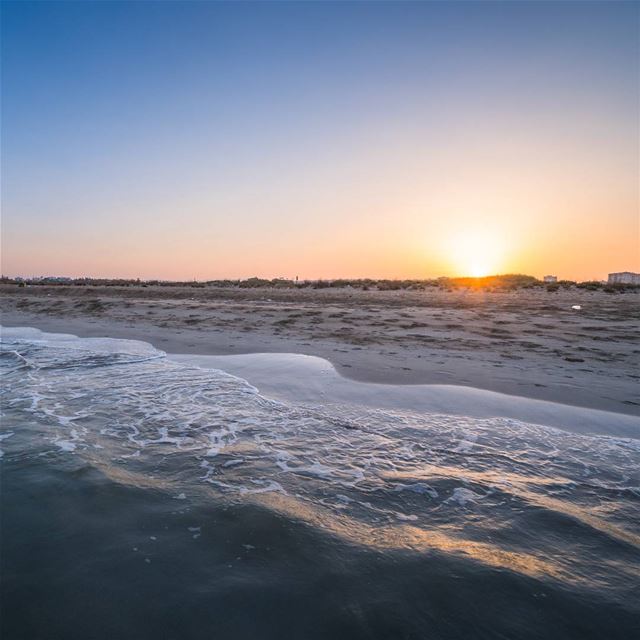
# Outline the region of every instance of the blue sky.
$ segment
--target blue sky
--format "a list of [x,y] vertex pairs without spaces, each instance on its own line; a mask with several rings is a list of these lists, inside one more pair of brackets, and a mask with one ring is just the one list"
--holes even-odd
[[[521,250],[497,266],[535,270],[553,261],[573,277],[595,277],[633,262],[638,240],[638,4],[603,2],[254,3],[174,2],[2,2],[2,100],[3,272],[206,278],[210,277],[297,274],[306,277],[435,275],[457,268],[442,256],[448,237],[474,225],[493,228]],[[539,230],[540,219],[567,234],[583,223],[598,232],[578,239],[591,254],[602,255],[602,265],[582,255],[567,259],[567,246]]]

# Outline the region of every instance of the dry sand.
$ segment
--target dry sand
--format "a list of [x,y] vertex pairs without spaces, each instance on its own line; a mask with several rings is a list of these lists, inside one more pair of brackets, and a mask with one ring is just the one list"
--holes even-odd
[[331,361],[340,374],[355,380],[391,384],[439,384],[468,386],[509,394],[640,416],[640,293],[612,294],[574,289],[551,292],[541,289],[504,292],[428,289],[424,291],[367,291],[347,289],[260,289],[168,287],[20,287],[6,284],[0,287],[0,307],[4,326],[31,326],[47,331],[144,340],[167,352],[189,354],[298,353],[318,356]]

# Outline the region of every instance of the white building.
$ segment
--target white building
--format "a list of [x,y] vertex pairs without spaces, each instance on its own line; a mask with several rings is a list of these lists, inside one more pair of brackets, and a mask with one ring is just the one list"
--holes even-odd
[[640,274],[631,272],[619,272],[615,273],[608,274],[608,284],[623,284],[640,285]]
[[546,275],[543,277],[543,281],[546,283],[557,283],[557,276],[553,275]]

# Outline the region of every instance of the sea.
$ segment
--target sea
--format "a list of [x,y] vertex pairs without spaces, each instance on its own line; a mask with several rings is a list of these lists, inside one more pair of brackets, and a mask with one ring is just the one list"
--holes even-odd
[[370,406],[308,405],[266,397],[246,381],[220,370],[175,361],[145,342],[48,334],[29,328],[4,328],[1,333],[0,514],[0,636],[3,640],[316,639],[625,639],[640,638],[640,439],[576,433],[503,417],[487,418],[380,409]]

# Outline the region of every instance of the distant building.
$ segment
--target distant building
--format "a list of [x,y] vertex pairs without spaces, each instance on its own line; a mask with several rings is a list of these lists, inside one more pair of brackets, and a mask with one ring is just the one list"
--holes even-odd
[[546,275],[543,277],[543,281],[546,283],[557,283],[557,276],[553,275]]
[[619,272],[615,273],[608,274],[608,284],[623,284],[640,285],[640,274],[631,272]]

